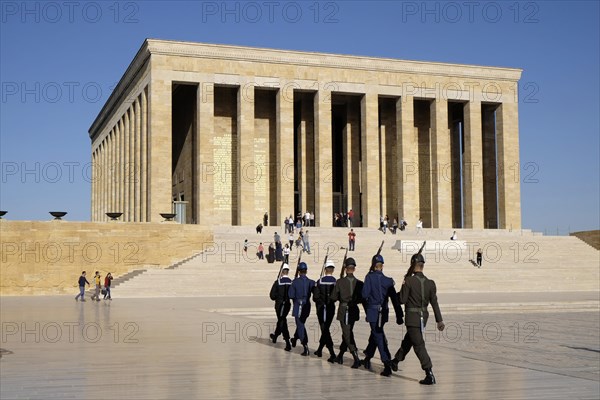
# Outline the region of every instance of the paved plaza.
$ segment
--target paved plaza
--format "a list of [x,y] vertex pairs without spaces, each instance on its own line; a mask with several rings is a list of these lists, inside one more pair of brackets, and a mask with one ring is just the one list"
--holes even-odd
[[[598,336],[600,320],[597,307],[583,307],[578,311],[548,307],[535,312],[526,303],[535,304],[539,299],[536,293],[439,295],[447,329],[441,334],[428,327],[426,338],[438,384],[427,388],[417,383],[423,376],[415,354],[411,353],[391,378],[380,377],[382,366],[378,359],[373,359],[373,372],[351,369],[349,356],[343,366],[328,363],[325,358],[301,358],[299,347],[288,353],[283,350],[283,343],[272,344],[269,339],[275,320],[268,296],[173,298],[150,299],[120,298],[116,289],[113,302],[75,302],[72,296],[35,297],[2,297],[0,301],[2,328],[0,398],[5,399],[98,399],[102,398],[155,399],[233,399],[295,399],[382,398],[441,399],[597,399],[600,395],[600,349]],[[586,305],[598,300],[598,292],[577,292],[558,296],[558,302]],[[404,331],[392,322],[386,326],[391,352],[397,349]],[[318,338],[317,319],[312,314],[308,321],[309,346],[313,352]],[[368,325],[362,321],[356,324],[356,339],[360,349],[367,345]],[[339,345],[341,336],[339,326],[334,322],[334,341]],[[494,302],[513,305],[512,309],[489,305]],[[514,306],[515,301],[523,303],[523,311]],[[288,320],[291,330],[294,326],[291,316]]]

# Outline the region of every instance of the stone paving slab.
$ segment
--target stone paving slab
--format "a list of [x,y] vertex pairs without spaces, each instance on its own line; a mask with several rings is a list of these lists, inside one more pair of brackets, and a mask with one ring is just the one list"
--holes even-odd
[[[315,356],[301,357],[297,348],[291,353],[283,352],[283,343],[271,344],[268,337],[276,319],[272,315],[252,316],[253,309],[269,307],[269,300],[261,297],[205,298],[116,299],[111,302],[76,302],[69,296],[51,297],[1,297],[0,304],[2,331],[0,361],[0,399],[40,398],[49,399],[99,398],[161,399],[165,398],[236,399],[294,398],[303,399],[375,398],[448,399],[480,398],[493,399],[597,399],[600,395],[600,318],[597,312],[563,312],[496,314],[449,314],[445,319],[448,327],[444,334],[435,334],[429,327],[426,338],[439,384],[424,388],[416,382],[423,377],[416,357],[411,353],[392,378],[378,376],[382,366],[374,359],[374,372],[350,369],[348,365],[333,365]],[[391,351],[398,347],[404,331],[394,323],[386,326]],[[361,321],[356,328],[358,347],[365,347],[368,335],[367,324]],[[311,351],[318,336],[316,320],[312,315],[308,321]],[[334,341],[339,344],[340,334],[334,322]]]

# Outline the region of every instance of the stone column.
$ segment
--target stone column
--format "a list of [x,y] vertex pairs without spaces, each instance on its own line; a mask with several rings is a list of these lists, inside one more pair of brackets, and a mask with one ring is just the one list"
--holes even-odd
[[498,174],[498,190],[499,228],[510,229],[521,229],[521,221],[520,186],[519,142],[518,113],[518,103],[502,103],[498,108],[496,112],[497,158],[499,165],[499,171],[504,172]]
[[[124,213],[124,157],[125,135],[123,121],[123,117],[118,121],[119,143],[118,172],[118,212]],[[121,221],[124,221],[124,214],[121,217]]]
[[[239,225],[251,225],[257,221],[259,213],[255,208],[255,197],[254,192],[255,188],[253,172],[256,170],[254,159],[254,129],[255,125],[254,116],[255,110],[254,83],[252,78],[242,79],[237,95],[237,130],[238,140],[237,144],[238,164],[232,167],[238,169],[237,173],[239,190],[237,191],[238,219],[236,222]],[[233,186],[237,183],[233,181]]]
[[437,98],[431,102],[430,109],[432,139],[432,211],[432,226],[435,228],[452,228],[452,204],[451,179],[450,131],[448,125],[448,104],[446,99],[442,98]]
[[277,213],[275,225],[282,223],[284,217],[294,213],[294,154],[293,150],[294,128],[294,123],[293,114],[294,108],[293,97],[283,92],[286,82],[282,82],[282,89],[277,90],[276,101],[276,123],[277,129],[276,134],[277,170],[276,174],[277,206]]
[[109,203],[109,212],[114,212],[115,208],[115,157],[115,129],[113,128],[110,132],[109,136],[110,150],[109,180],[110,181],[109,196],[110,196]]
[[194,198],[196,202],[197,218],[196,223],[207,226],[216,223],[213,213],[214,205],[214,177],[216,170],[214,159],[213,139],[214,135],[214,82],[210,81],[207,76],[207,80],[200,83],[197,92],[196,133],[197,131],[196,149],[195,153],[197,158],[195,180],[195,194]]
[[92,170],[91,189],[91,220],[92,222],[96,221],[96,184],[95,180],[96,166],[96,162],[95,151],[93,151],[91,155]]
[[141,128],[141,116],[139,98],[136,98],[134,103],[135,127],[134,135],[135,139],[134,154],[134,173],[133,177],[134,191],[133,198],[134,196],[134,222],[140,222],[140,170],[141,172],[140,163],[140,150]]
[[141,222],[148,222],[147,207],[147,175],[148,171],[147,152],[147,104],[146,89],[143,89],[141,96],[141,150],[140,173],[140,202]]
[[397,145],[398,153],[398,178],[400,182],[398,201],[399,218],[406,220],[409,224],[413,228],[420,217],[419,212],[419,192],[418,159],[417,137],[414,125],[414,100],[413,96],[403,96],[396,102],[396,125],[398,129]]
[[308,152],[307,141],[307,131],[308,127],[306,115],[308,114],[308,105],[303,96],[301,96],[300,117],[300,121],[298,135],[299,148],[298,151],[299,156],[298,159],[298,172],[300,199],[300,209],[303,216],[306,211],[308,211],[308,186],[312,184],[307,179],[307,156]]
[[331,91],[323,90],[319,90],[315,95],[314,100],[315,122],[315,186],[315,225],[322,227],[329,227],[333,225],[333,212],[332,203],[333,199],[332,188],[332,176],[333,172],[332,157],[332,132],[331,115],[332,111],[331,102]]
[[464,227],[474,229],[483,229],[484,225],[483,220],[483,195],[482,152],[482,134],[481,105],[480,101],[469,101],[464,108],[464,142],[463,165]]
[[101,199],[101,219],[103,222],[106,218],[105,214],[106,210],[106,202],[107,198],[106,193],[107,178],[106,180],[107,170],[106,145],[106,139],[103,139],[101,146],[102,166],[102,175],[101,186],[102,190]]
[[126,110],[124,116],[123,122],[124,130],[124,145],[123,149],[124,155],[123,163],[124,161],[123,170],[124,175],[123,178],[123,186],[124,184],[123,193],[123,215],[122,217],[123,221],[130,221],[129,204],[130,169],[130,159],[129,155],[130,139],[130,133],[129,110]]
[[150,166],[149,193],[149,206],[150,222],[162,221],[161,213],[171,212],[172,208],[171,194],[172,188],[172,109],[172,85],[170,80],[153,76],[149,91],[149,139],[148,143],[149,157],[152,161]]
[[129,109],[129,141],[128,154],[129,160],[128,167],[128,180],[129,184],[128,189],[129,196],[128,217],[128,221],[132,222],[136,221],[134,217],[135,211],[135,167],[135,151],[136,142],[135,138],[136,128],[136,117],[133,103]]
[[[378,151],[379,159],[379,183],[380,187],[379,192],[379,214],[384,216],[391,210],[387,210],[387,173],[386,140],[386,126],[382,124],[379,127],[378,137],[379,153]],[[391,226],[393,220],[389,220],[389,225]],[[392,219],[395,213],[391,212],[392,216]]]
[[378,227],[380,218],[380,169],[379,162],[380,158],[379,149],[378,95],[375,93],[366,93],[361,100],[361,161],[362,204],[363,226],[368,227]]

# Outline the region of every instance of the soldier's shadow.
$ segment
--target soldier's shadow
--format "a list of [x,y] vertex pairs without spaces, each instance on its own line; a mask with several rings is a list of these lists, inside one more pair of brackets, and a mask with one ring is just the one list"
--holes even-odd
[[[283,352],[299,356],[298,350],[303,348],[299,344],[289,352],[284,351],[284,342],[273,343],[272,340],[259,337],[248,337],[249,341],[263,345],[283,351]],[[310,355],[302,358],[307,359],[312,359],[324,362],[333,367],[341,367],[350,368],[351,366],[352,356],[346,357],[344,364],[332,363],[327,362],[327,357],[325,356],[320,358],[315,355],[311,351]],[[371,369],[367,370],[362,365],[355,371],[368,372],[379,375],[383,370],[383,365],[371,363]],[[402,371],[399,367],[398,372],[393,373],[389,378],[397,378],[411,381],[418,382],[418,379],[412,378],[400,375],[397,374]]]

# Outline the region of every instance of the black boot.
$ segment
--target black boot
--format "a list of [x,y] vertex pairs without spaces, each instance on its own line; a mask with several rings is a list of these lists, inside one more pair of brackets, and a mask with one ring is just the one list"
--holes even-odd
[[425,370],[426,374],[426,378],[418,382],[421,384],[426,385],[431,385],[436,384],[436,380],[431,368],[429,368]]
[[303,352],[300,354],[303,356],[309,356],[310,353],[309,352],[308,346],[305,344],[303,344]]
[[371,357],[367,357],[369,356],[365,357],[362,363],[366,370],[371,370],[371,365],[370,361]]
[[297,343],[298,338],[295,336],[291,338],[291,346],[295,348]]
[[285,339],[285,341],[286,345],[284,350],[287,351],[291,351],[291,349],[292,347],[289,339]]
[[270,336],[271,339],[273,343],[276,343],[277,339],[277,336],[275,334],[271,333]]
[[344,360],[343,357],[344,351],[339,350],[341,351],[340,352],[337,356],[335,361],[339,364],[343,364]]
[[352,356],[353,356],[354,362],[351,367],[352,369],[356,369],[360,367],[361,363],[361,361],[359,358],[358,353],[355,349],[355,351],[351,352]]
[[395,372],[398,371],[398,366],[399,360],[398,360],[395,358],[393,358],[389,363],[392,370],[393,371]]
[[392,373],[391,367],[389,361],[385,362],[384,363],[384,370],[379,374],[382,376],[384,376],[389,377]]
[[321,356],[322,358],[322,352],[323,346],[321,343],[318,348],[313,354],[320,358]]
[[333,346],[328,346],[328,350],[330,354],[330,356],[327,361],[331,363],[334,363],[336,360],[336,355],[334,351]]

